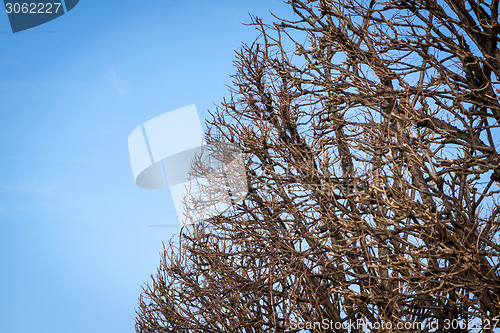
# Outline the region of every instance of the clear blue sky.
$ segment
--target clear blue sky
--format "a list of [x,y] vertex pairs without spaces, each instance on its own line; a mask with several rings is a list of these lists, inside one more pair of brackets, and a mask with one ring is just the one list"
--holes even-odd
[[[12,35],[3,4],[0,15],[0,259],[0,331],[7,333],[65,333],[134,332],[134,313],[141,286],[157,268],[163,241],[171,238],[180,230],[168,191],[143,190],[134,184],[128,154],[127,137],[136,126],[164,112],[195,103],[202,116],[225,96],[233,68],[234,51],[242,41],[252,42],[258,32],[240,23],[249,21],[248,12],[270,19],[269,11],[288,14],[289,9],[278,0],[188,1],[158,0],[148,1],[82,0],[71,12],[47,24]],[[170,228],[151,228],[161,224],[171,224]]]

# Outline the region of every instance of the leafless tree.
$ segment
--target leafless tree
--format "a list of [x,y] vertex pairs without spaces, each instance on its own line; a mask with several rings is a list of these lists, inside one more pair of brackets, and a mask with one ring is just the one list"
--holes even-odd
[[[247,198],[219,217],[182,229],[179,240],[166,246],[159,270],[141,294],[136,325],[136,332],[299,332],[301,327],[312,332],[359,332],[363,327],[348,325],[353,322],[386,323],[386,332],[467,332],[474,328],[490,333],[500,317],[500,235],[499,206],[500,158],[497,151],[500,120],[499,88],[500,68],[498,0],[480,1],[454,0],[391,1],[337,0],[289,0],[290,17],[269,25],[254,17],[252,24],[261,32],[259,40],[238,50],[230,95],[212,115],[206,140],[234,144],[244,153],[249,191]],[[406,323],[423,323],[409,329]]]

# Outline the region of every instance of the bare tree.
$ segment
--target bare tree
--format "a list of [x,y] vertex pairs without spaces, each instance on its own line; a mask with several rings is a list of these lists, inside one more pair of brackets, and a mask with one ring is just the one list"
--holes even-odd
[[500,158],[497,151],[500,120],[499,88],[500,70],[498,0],[482,1],[451,0],[435,1],[291,0],[286,2],[293,11],[289,19],[277,18],[277,23],[265,24],[257,17],[251,22],[261,33],[260,39],[237,52],[231,95],[213,114],[206,140],[210,142],[227,142],[240,148],[245,157],[249,193],[246,199],[218,217],[182,230],[179,243],[166,246],[158,272],[141,296],[136,323],[136,332],[298,332],[301,328],[316,332],[359,332],[363,328],[351,323],[386,323],[378,331],[399,332],[465,332],[478,327],[480,332],[492,332],[495,324],[500,328],[499,204]]

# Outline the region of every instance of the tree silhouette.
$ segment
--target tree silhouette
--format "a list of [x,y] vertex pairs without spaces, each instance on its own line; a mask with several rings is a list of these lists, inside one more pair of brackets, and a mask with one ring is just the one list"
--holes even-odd
[[362,332],[362,327],[348,323],[386,323],[385,332],[467,332],[473,328],[490,333],[500,317],[499,214],[500,157],[497,153],[500,118],[499,89],[500,69],[498,0],[482,1],[449,0],[437,1],[289,0],[290,17],[269,25],[254,17],[252,24],[262,33],[257,41],[238,50],[230,97],[212,113],[206,141],[236,145],[244,154],[249,193],[245,200],[214,219],[182,229],[179,242],[166,245],[158,272],[142,292],[136,322],[136,332],[297,332],[302,329],[313,332]]

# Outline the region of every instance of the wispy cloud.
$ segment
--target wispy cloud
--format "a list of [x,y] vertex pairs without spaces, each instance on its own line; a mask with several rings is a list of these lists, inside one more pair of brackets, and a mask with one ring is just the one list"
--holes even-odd
[[106,80],[120,95],[124,95],[127,91],[127,85],[125,81],[118,77],[114,68],[112,68],[107,71],[106,76]]
[[10,184],[0,183],[0,192],[5,192],[25,194],[40,195],[46,197],[53,197],[56,193],[56,186],[49,184]]

